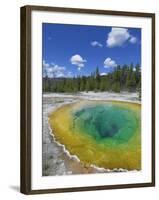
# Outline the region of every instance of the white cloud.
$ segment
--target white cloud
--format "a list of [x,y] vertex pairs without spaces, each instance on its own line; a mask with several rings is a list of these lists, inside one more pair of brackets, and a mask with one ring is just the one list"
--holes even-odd
[[64,73],[66,69],[67,68],[56,65],[52,65],[47,69],[47,73],[48,77],[52,78],[56,78],[63,77],[66,75]]
[[44,59],[43,62],[43,76],[47,76],[46,75],[50,78],[54,78],[67,77],[71,77],[72,73],[71,72],[67,72],[65,67],[64,66],[60,66],[56,64],[52,63],[51,64],[47,63]]
[[44,68],[49,67],[49,65],[44,59],[43,61],[43,66]]
[[135,44],[137,42],[137,38],[133,36],[132,35],[129,41],[130,43]]
[[79,71],[83,66],[84,68],[84,63],[87,62],[86,60],[82,58],[79,54],[75,54],[77,55],[73,55],[70,59],[70,61],[72,65],[76,65],[78,68]]
[[129,41],[130,43],[135,44],[137,42],[137,38],[130,34],[128,30],[129,29],[123,28],[113,27],[109,33],[108,32],[108,37],[106,41],[107,47],[111,47],[110,48],[114,47],[118,47],[122,46],[125,42]]
[[108,74],[104,72],[99,74],[102,76],[104,76]]
[[96,41],[92,41],[91,44],[91,46],[96,47],[103,47],[103,46],[100,42]]
[[136,70],[136,68],[133,68],[134,73]]
[[106,42],[108,47],[122,46],[130,37],[130,35],[128,31],[128,29],[124,28],[113,28],[112,27],[111,32],[108,33],[108,37]]
[[66,77],[70,78],[71,77],[73,76],[72,72],[67,72]]
[[109,57],[105,59],[104,64],[104,68],[114,67],[118,67],[117,66],[116,62]]

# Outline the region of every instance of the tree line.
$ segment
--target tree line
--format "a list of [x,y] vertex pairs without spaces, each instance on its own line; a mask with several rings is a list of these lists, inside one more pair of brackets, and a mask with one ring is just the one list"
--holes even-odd
[[100,75],[98,66],[95,71],[95,72],[91,73],[90,76],[80,76],[69,78],[50,78],[46,75],[43,79],[43,91],[46,92],[75,93],[81,91],[92,91],[96,92],[111,91],[115,92],[126,91],[132,92],[137,91],[139,92],[139,97],[141,97],[141,69],[139,64],[138,63],[135,67],[132,62],[130,65],[125,65],[121,66],[119,65],[115,68],[113,72],[109,73],[106,75]]

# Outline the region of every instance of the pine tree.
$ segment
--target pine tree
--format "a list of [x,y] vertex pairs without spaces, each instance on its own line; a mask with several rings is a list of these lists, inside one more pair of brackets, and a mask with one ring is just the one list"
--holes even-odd
[[120,91],[120,82],[115,82],[112,86],[112,91],[119,93]]
[[102,77],[101,80],[100,85],[100,89],[99,87],[100,91],[105,91],[106,87],[106,83],[104,77]]
[[114,71],[105,76],[101,76],[99,72],[99,68],[97,67],[94,73],[93,71],[90,76],[83,76],[81,77],[79,76],[71,78],[57,78],[53,76],[52,75],[53,78],[48,77],[47,75],[43,77],[43,91],[46,92],[67,92],[74,93],[80,91],[96,91],[94,92],[103,91],[107,91],[111,90],[115,92],[119,92],[123,90],[127,90],[131,92],[135,91],[139,91],[139,96],[141,96],[141,69],[139,64],[137,64],[134,69],[134,66],[132,62],[131,65],[117,66],[118,67],[114,69]]
[[95,86],[97,91],[98,91],[100,84],[100,77],[99,68],[97,66],[95,76],[96,81]]
[[89,80],[87,80],[86,84],[86,88],[85,89],[87,93],[89,90]]
[[81,79],[80,87],[80,91],[84,91],[85,89],[85,80],[83,76]]
[[138,95],[140,101],[141,99],[141,80],[140,80],[137,87]]

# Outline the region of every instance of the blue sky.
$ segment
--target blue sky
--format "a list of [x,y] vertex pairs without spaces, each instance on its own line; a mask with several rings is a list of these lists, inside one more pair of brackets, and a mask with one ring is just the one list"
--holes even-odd
[[43,64],[43,75],[47,75],[50,77],[71,77],[79,75],[89,75],[92,71],[93,73],[98,65],[101,74],[109,73],[115,69],[119,65],[129,64],[133,62],[135,66],[137,63],[141,64],[141,29],[137,28],[116,27],[100,26],[95,26],[75,25],[43,23],[42,28],[42,40],[43,48],[42,52]]

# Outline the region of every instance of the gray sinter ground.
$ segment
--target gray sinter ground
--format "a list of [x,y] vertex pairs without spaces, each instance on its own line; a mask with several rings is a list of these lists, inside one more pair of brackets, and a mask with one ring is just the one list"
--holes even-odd
[[[53,137],[50,135],[50,131],[48,121],[48,114],[56,108],[59,104],[63,102],[63,100],[58,98],[47,97],[43,96],[43,135],[42,142],[43,140],[42,152],[43,176],[54,175],[61,175],[67,173],[65,172],[70,173],[66,168],[64,161],[64,153],[62,149],[62,147],[58,146],[54,141]],[[69,99],[66,101],[69,102]]]

